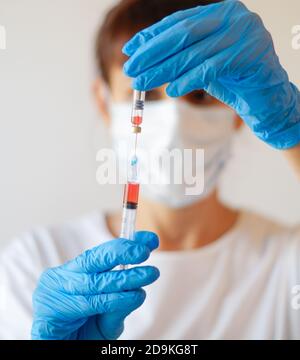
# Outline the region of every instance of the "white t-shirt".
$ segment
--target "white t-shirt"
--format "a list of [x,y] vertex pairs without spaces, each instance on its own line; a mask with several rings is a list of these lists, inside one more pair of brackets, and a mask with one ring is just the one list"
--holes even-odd
[[[161,275],[157,281],[146,288],[147,296],[144,304],[126,319],[124,332],[120,339],[300,339],[300,296],[298,292],[300,283],[300,229],[290,229],[276,224],[259,216],[244,212],[235,227],[216,242],[199,249],[189,251],[163,252],[156,249],[146,263],[154,265],[160,269]],[[0,263],[0,339],[30,339],[32,316],[31,297],[41,272],[46,268],[59,265],[86,250],[112,238],[106,226],[104,216],[97,213],[59,227],[37,229],[16,240],[2,253]]]

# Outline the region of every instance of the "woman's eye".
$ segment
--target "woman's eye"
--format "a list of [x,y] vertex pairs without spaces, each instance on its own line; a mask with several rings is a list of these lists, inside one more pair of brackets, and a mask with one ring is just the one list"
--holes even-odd
[[160,92],[153,90],[149,91],[147,91],[146,94],[146,101],[154,101],[161,100],[161,96],[162,97]]
[[187,101],[193,104],[198,105],[196,104],[203,105],[210,104],[213,100],[213,98],[207,93],[203,90],[196,90],[198,91],[194,91],[184,97],[186,100]]

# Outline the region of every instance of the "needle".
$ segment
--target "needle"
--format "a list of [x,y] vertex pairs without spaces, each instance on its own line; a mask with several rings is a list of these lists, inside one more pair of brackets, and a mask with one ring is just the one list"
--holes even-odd
[[137,146],[138,134],[136,134],[135,140],[134,155],[136,158]]

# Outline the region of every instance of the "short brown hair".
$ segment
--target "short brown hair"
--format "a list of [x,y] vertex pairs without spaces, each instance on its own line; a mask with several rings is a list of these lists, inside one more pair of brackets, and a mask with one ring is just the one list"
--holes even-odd
[[201,5],[206,5],[223,1],[224,0],[121,0],[118,4],[111,9],[106,16],[97,36],[96,43],[96,59],[98,68],[100,71],[104,80],[109,84],[109,72],[113,63],[123,65],[127,58],[123,55],[121,50],[124,44],[137,32],[157,22],[172,13]]

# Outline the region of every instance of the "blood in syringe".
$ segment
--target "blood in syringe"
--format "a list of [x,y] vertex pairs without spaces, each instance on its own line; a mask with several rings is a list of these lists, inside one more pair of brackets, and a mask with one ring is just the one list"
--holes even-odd
[[139,190],[140,184],[138,183],[128,182],[125,186],[124,192],[124,196],[123,201],[124,205],[128,207],[137,207],[139,196]]
[[137,126],[141,125],[143,120],[142,116],[134,116],[132,119],[132,121],[133,125]]

